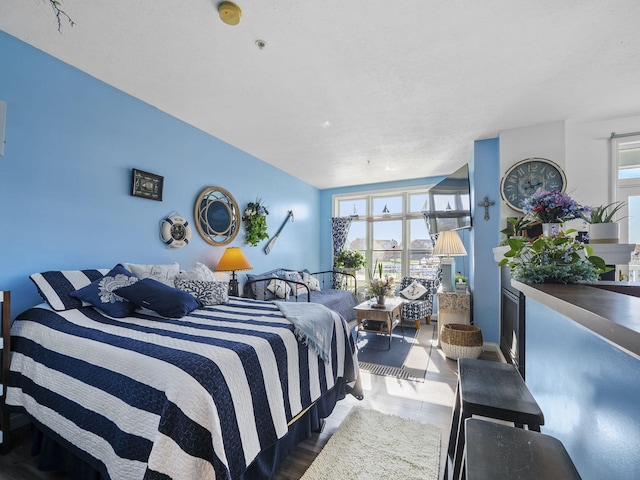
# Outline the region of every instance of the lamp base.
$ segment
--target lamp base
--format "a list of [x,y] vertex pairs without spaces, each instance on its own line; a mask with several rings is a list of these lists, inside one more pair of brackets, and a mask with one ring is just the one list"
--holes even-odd
[[453,257],[445,257],[441,259],[442,282],[441,283],[443,292],[456,292],[455,279],[455,261]]
[[235,273],[233,273],[231,278],[229,282],[229,296],[239,297],[239,290],[238,281],[235,275]]

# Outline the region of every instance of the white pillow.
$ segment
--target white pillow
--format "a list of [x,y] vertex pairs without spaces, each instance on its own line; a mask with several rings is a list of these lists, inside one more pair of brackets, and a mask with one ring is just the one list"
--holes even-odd
[[279,279],[272,279],[267,288],[267,290],[274,294],[279,298],[288,299],[291,292],[291,289],[289,285],[286,281]]
[[309,287],[310,291],[321,291],[319,280],[315,277],[311,275],[307,272],[302,272],[303,274],[303,282]]
[[175,288],[175,278],[180,269],[179,264],[176,262],[171,264],[161,264],[157,265],[151,264],[137,264],[125,263],[124,265],[132,274],[140,279],[151,278],[171,287]]
[[412,283],[400,292],[404,297],[408,299],[413,300],[417,299],[423,295],[427,292],[427,288],[422,284],[415,279]]
[[[287,279],[292,281],[304,283],[302,275],[296,271],[285,271],[284,274]],[[288,283],[291,288],[293,294],[294,292],[296,296],[304,294],[307,292],[307,288],[305,286],[298,283]]]
[[180,270],[175,278],[176,280],[199,281],[216,281],[217,279],[213,271],[202,263],[196,262],[195,266],[188,270]]

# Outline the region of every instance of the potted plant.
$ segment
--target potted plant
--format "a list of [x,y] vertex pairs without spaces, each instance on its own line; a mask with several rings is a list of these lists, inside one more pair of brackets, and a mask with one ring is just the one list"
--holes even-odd
[[357,250],[344,249],[337,254],[334,259],[334,263],[337,268],[351,270],[357,270],[365,265],[365,259],[362,253]]
[[592,209],[587,206],[583,206],[578,203],[568,195],[556,190],[552,191],[545,191],[538,189],[534,194],[523,202],[523,209],[526,216],[530,221],[539,221],[542,225],[543,231],[543,235],[550,236],[557,235],[561,230],[561,224],[569,220],[576,219],[586,219]]
[[500,231],[505,235],[506,239],[501,242],[501,245],[507,245],[507,240],[513,236],[521,238],[524,236],[523,234],[526,229],[532,226],[536,222],[526,217],[507,217],[508,227]]
[[455,281],[456,289],[464,291],[467,287],[467,282],[468,278],[460,273],[461,272],[456,272],[455,277]]
[[613,218],[620,209],[624,208],[626,202],[622,201],[618,201],[592,208],[588,220],[589,224],[589,242],[594,244],[601,243],[618,243],[619,239],[619,224],[614,222]]
[[574,229],[570,229],[555,236],[548,236],[542,235],[534,239],[526,239],[510,238],[508,242],[510,249],[504,253],[504,258],[499,262],[499,266],[507,265],[511,272],[512,277],[518,281],[532,283],[593,283],[598,280],[600,274],[611,271],[602,258],[593,255],[593,249],[576,238]]
[[[373,271],[369,271],[370,284],[369,289],[370,295],[376,297],[378,306],[384,306],[386,297],[390,295],[394,288],[394,277],[383,277],[383,268],[382,264],[376,262]],[[379,275],[375,278],[373,273],[377,269]]]
[[242,219],[245,223],[245,242],[255,247],[262,240],[269,238],[267,231],[267,222],[266,217],[269,213],[266,207],[262,203],[260,199],[256,199],[256,202],[249,202],[244,212]]

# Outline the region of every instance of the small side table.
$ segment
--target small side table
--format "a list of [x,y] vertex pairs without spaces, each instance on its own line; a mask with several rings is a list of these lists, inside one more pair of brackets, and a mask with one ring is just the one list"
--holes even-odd
[[441,338],[444,326],[451,323],[462,324],[470,324],[471,296],[468,290],[452,292],[444,292],[440,290],[437,294],[438,296],[438,347],[441,347]]
[[[400,323],[400,310],[404,300],[398,297],[391,299],[387,299],[384,308],[373,308],[370,301],[363,302],[355,307],[357,326],[357,334],[361,331],[388,335],[389,339],[389,348],[390,350],[393,329]],[[364,320],[371,320],[385,322],[379,330],[373,330],[367,329],[363,323]]]

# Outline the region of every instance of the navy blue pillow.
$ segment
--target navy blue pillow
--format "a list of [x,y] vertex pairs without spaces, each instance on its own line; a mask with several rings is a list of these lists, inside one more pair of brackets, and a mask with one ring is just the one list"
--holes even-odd
[[118,264],[103,277],[90,283],[90,284],[71,293],[69,295],[83,302],[83,305],[88,304],[113,317],[120,318],[125,317],[133,313],[138,306],[129,302],[125,299],[113,292],[118,289],[138,281],[139,280],[122,265]]
[[184,316],[202,305],[195,297],[188,293],[169,286],[150,278],[145,278],[131,285],[114,290],[116,294],[125,298],[130,302],[139,307],[143,307],[154,311],[162,316],[172,318],[180,318]]

